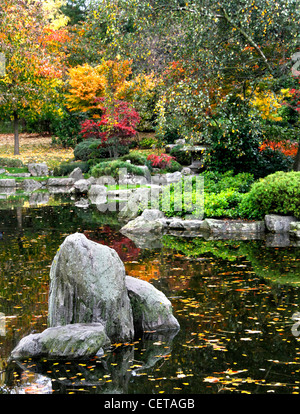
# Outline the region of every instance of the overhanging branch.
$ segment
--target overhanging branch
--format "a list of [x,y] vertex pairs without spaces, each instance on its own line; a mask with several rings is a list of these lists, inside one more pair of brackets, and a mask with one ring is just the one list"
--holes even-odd
[[271,74],[273,74],[273,71],[268,61],[268,60],[261,49],[257,44],[245,30],[234,23],[232,19],[229,16],[225,9],[222,6],[220,7],[223,13],[223,16],[229,24],[237,30],[254,48],[261,57]]

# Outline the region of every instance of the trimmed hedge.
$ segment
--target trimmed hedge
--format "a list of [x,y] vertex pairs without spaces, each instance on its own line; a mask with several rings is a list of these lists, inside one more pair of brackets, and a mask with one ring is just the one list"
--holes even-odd
[[270,175],[254,183],[251,188],[250,192],[245,194],[240,204],[239,208],[241,217],[257,219],[262,219],[267,214],[271,214],[292,215],[299,219],[300,217],[300,172],[284,172],[280,171]]
[[144,171],[140,168],[132,164],[125,161],[119,160],[112,160],[114,161],[110,161],[102,162],[92,167],[91,171],[91,175],[96,178],[98,178],[102,176],[107,176],[115,178],[113,179],[118,179],[119,177],[119,170],[122,168],[127,170],[127,173],[131,173],[131,174],[143,176],[144,175]]
[[24,167],[24,165],[22,161],[18,159],[10,158],[2,158],[1,156],[0,161],[0,167]]
[[89,168],[89,166],[86,161],[85,163],[84,161],[82,162],[68,162],[70,163],[65,162],[61,163],[58,167],[55,167],[53,172],[54,176],[68,176],[75,168],[79,167],[82,171],[84,173],[88,172]]

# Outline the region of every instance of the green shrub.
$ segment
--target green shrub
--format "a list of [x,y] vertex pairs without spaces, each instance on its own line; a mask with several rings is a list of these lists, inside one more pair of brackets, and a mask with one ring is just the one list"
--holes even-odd
[[154,137],[146,137],[142,138],[138,145],[140,148],[145,149],[150,149],[155,145],[157,144],[157,139]]
[[204,178],[204,182],[205,192],[213,193],[218,193],[221,191],[229,189],[234,189],[241,193],[245,193],[250,190],[251,186],[254,182],[254,178],[253,174],[249,173],[242,173],[234,174],[233,171],[228,171],[224,173],[221,173],[213,171],[205,171],[202,175]]
[[169,164],[164,170],[165,171],[169,173],[178,172],[176,171],[181,171],[182,169],[182,165],[178,162],[175,160],[171,160]]
[[23,167],[24,165],[22,161],[18,159],[10,158],[2,158],[1,156],[0,161],[0,167]]
[[[176,183],[172,183],[163,187],[160,196],[159,200],[159,204],[160,210],[164,212],[166,216],[172,217],[175,216],[180,216],[178,217],[189,215],[194,212],[199,215],[199,211],[196,211],[198,207],[196,201],[199,195],[196,191],[196,177],[190,176],[189,177],[185,177],[180,181]],[[185,190],[185,184],[187,184],[190,190],[190,184],[192,187],[192,192],[190,193]]]
[[206,218],[220,218],[224,217],[233,218],[239,218],[239,204],[242,199],[242,194],[233,189],[222,190],[222,191],[218,193],[205,193],[204,206],[204,212]]
[[120,159],[124,161],[125,161],[129,160],[133,165],[142,166],[142,165],[147,166],[150,172],[154,171],[151,163],[148,159],[147,161],[147,157],[142,154],[138,152],[130,152],[129,154],[123,155]]
[[183,137],[181,133],[180,132],[180,121],[177,119],[172,119],[172,122],[171,120],[166,124],[163,139],[164,143],[169,144],[174,144],[177,139],[182,139]]
[[300,172],[277,172],[257,181],[253,184],[249,193],[245,194],[241,201],[239,208],[241,217],[257,219],[262,219],[267,214],[273,214],[292,215],[299,219],[300,217]]
[[136,175],[144,175],[144,173],[142,169],[132,164],[122,160],[114,160],[110,161],[102,162],[92,167],[91,171],[91,175],[96,178],[98,178],[102,176],[109,176],[115,178],[113,179],[118,179],[119,177],[119,170],[123,168],[127,170],[127,172]]
[[89,166],[87,162],[83,161],[81,162],[64,162],[59,165],[59,166],[54,168],[53,175],[56,176],[68,176],[75,168],[79,167],[82,171],[84,173],[88,172],[89,170]]
[[121,160],[125,161],[129,160],[132,164],[137,165],[145,165],[147,160],[147,157],[137,152],[131,152],[131,153],[124,155],[121,158]]
[[54,135],[52,139],[54,143],[58,143],[65,147],[70,147],[74,148],[77,144],[83,140],[83,139],[80,133],[81,129],[81,122],[87,119],[87,115],[84,113],[75,113],[65,110],[62,117],[60,119],[56,119],[52,122],[51,129],[52,134]]
[[176,158],[176,161],[182,165],[186,166],[191,164],[192,162],[192,156],[190,151],[183,151],[181,145],[177,145],[171,149],[170,154],[172,156]]
[[74,156],[76,160],[88,161],[89,159],[96,158],[105,158],[109,157],[109,153],[108,149],[103,147],[99,147],[101,144],[101,140],[96,139],[89,139],[83,141],[76,145],[76,146],[74,150]]

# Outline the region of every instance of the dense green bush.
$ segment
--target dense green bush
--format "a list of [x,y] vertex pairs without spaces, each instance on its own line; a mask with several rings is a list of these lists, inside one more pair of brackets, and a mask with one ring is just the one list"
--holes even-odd
[[182,169],[182,165],[178,162],[175,160],[171,160],[169,164],[168,164],[164,170],[165,172],[170,173],[171,173],[183,170]]
[[70,147],[74,148],[77,144],[83,140],[83,138],[80,133],[81,127],[81,122],[87,119],[87,115],[84,113],[75,113],[65,110],[61,118],[53,120],[51,126],[51,132],[53,135],[52,139],[54,143],[58,143],[65,147]]
[[292,215],[300,219],[300,172],[277,172],[257,181],[253,184],[249,193],[245,194],[241,201],[239,208],[241,217],[257,219],[262,219],[267,214],[273,214]]
[[249,173],[242,173],[234,174],[233,171],[228,171],[224,173],[220,173],[213,171],[206,171],[201,174],[204,178],[204,182],[205,192],[212,193],[212,192],[217,193],[224,190],[230,189],[234,189],[241,193],[245,193],[249,191],[251,186],[254,182],[254,178],[253,174]]
[[111,160],[113,161],[108,161],[102,162],[92,167],[91,171],[91,175],[96,178],[98,178],[102,176],[107,176],[115,178],[113,179],[118,179],[119,177],[119,170],[122,169],[126,169],[128,174],[129,173],[136,175],[144,175],[144,173],[142,169],[132,164],[122,160]]
[[132,164],[137,165],[145,165],[147,161],[147,157],[137,152],[131,152],[131,153],[124,155],[121,158],[121,160],[125,161],[129,160]]
[[76,145],[74,149],[74,156],[76,160],[88,161],[89,159],[96,158],[107,158],[109,157],[109,153],[108,149],[100,146],[101,144],[101,140],[93,139],[88,139],[83,141]]
[[89,170],[89,166],[87,162],[83,161],[81,162],[64,162],[59,165],[59,166],[54,168],[53,175],[56,176],[68,176],[75,168],[79,167],[82,171],[84,173],[88,172]]
[[230,218],[239,218],[239,203],[241,202],[243,195],[237,191],[233,189],[226,189],[228,190],[223,190],[218,193],[205,193],[204,206],[204,216],[207,218],[221,218],[225,217]]
[[138,147],[144,149],[150,149],[155,145],[157,145],[157,141],[158,142],[156,138],[152,136],[148,136],[150,137],[146,137],[142,138],[138,144]]
[[[170,217],[175,216],[183,217],[188,214],[192,214],[196,207],[196,198],[200,195],[196,193],[196,177],[190,176],[184,177],[181,181],[165,186],[163,186],[161,194],[160,193],[159,204],[160,210],[164,212],[166,216]],[[190,184],[192,187],[192,193],[187,192],[184,187],[187,183],[190,190]]]
[[128,154],[124,155],[120,158],[121,160],[125,161],[129,160],[131,164],[139,166],[143,166],[141,165],[147,166],[150,172],[154,171],[153,170],[151,163],[145,156],[138,152],[133,151]]
[[23,167],[24,165],[22,161],[18,159],[10,158],[2,158],[1,156],[0,161],[0,167]]
[[171,149],[170,154],[172,156],[176,158],[176,161],[182,165],[187,166],[191,164],[192,162],[192,156],[190,151],[183,151],[181,145],[177,145]]
[[[204,177],[204,207],[203,216],[207,218],[233,218],[235,219],[240,217],[240,206],[251,186],[254,181],[253,175],[248,173],[241,173],[236,175],[231,171],[224,173],[224,174],[208,171],[202,174]],[[198,207],[196,201],[201,194],[196,193],[195,178],[189,177],[194,184],[192,194],[188,196],[192,205],[189,209],[189,204],[183,198],[182,194],[185,194],[184,187],[186,177],[179,183],[166,186],[160,200],[161,208],[167,216],[184,216],[187,214],[199,214]],[[183,185],[181,191],[177,191],[179,185]],[[170,203],[167,202],[170,196]],[[181,210],[177,207],[181,205]]]

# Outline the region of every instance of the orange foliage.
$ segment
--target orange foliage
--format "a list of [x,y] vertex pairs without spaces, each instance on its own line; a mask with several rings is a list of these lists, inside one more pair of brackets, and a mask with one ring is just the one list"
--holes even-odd
[[298,149],[298,143],[292,143],[289,141],[282,141],[278,142],[270,141],[266,141],[259,147],[260,151],[262,151],[269,148],[275,151],[279,151],[286,155],[287,156],[295,157],[297,153]]

